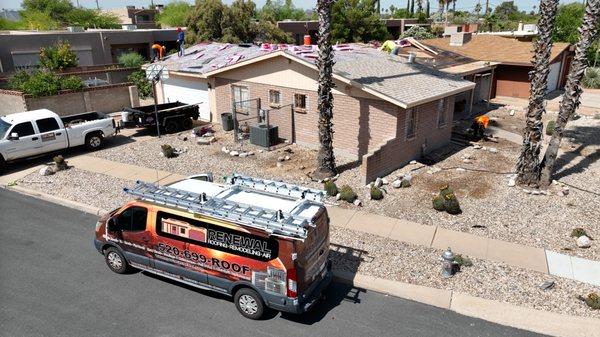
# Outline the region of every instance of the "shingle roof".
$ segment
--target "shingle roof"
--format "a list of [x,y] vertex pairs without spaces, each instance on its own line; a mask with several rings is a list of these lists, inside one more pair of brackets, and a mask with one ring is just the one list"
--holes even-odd
[[[364,90],[403,107],[409,107],[439,98],[471,89],[475,84],[416,63],[409,63],[402,58],[378,50],[369,46],[357,44],[334,46],[335,63],[334,74],[347,80]],[[196,45],[187,49],[184,58],[173,55],[162,62],[169,70],[213,75],[216,71],[225,71],[231,66],[263,56],[275,53],[282,55],[294,60],[308,62],[313,68],[317,57],[317,46],[279,46],[275,48],[263,48],[256,46],[243,46],[215,43]]]
[[[450,46],[450,38],[441,38],[424,40],[420,41],[424,44],[439,49],[449,51],[477,60],[486,61],[494,61],[509,64],[517,64],[530,65],[533,55],[533,47],[532,42],[522,41],[513,38],[484,34],[473,34],[470,41],[461,46]],[[567,48],[569,47],[569,43],[561,43],[557,42],[553,44],[551,56],[552,61]]]

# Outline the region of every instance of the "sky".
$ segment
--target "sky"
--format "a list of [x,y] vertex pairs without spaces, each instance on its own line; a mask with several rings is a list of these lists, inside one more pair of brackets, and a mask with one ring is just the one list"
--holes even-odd
[[[151,4],[151,0],[97,0],[101,8],[112,8],[123,7],[126,5],[134,5],[138,7],[142,6],[147,7]],[[457,0],[456,5],[457,10],[467,10],[471,11],[476,4],[481,1],[483,7],[485,4],[485,0]],[[539,0],[516,0],[515,2],[521,10],[530,11],[534,5],[539,6]],[[21,0],[0,0],[0,8],[13,9],[18,9],[21,4]],[[381,9],[387,8],[391,5],[402,8],[406,8],[406,0],[395,1],[393,0],[381,0]],[[293,0],[294,4],[298,7],[309,9],[316,5],[316,0],[310,1]],[[96,0],[70,0],[75,4],[79,1],[79,4],[84,7],[92,8],[96,8]],[[490,7],[494,7],[499,4],[504,0],[490,0]],[[170,0],[154,0],[154,4],[166,4]],[[437,8],[437,1],[431,0],[431,6],[432,12]],[[264,4],[265,0],[254,0],[258,8]],[[572,2],[575,0],[561,0],[560,3],[567,3]],[[224,3],[230,3],[234,0],[223,0]],[[184,0],[187,2],[194,3],[194,0]]]

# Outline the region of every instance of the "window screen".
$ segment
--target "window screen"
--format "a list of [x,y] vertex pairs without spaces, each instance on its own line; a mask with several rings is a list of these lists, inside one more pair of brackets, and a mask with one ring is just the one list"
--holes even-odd
[[33,135],[35,132],[33,126],[30,122],[26,122],[18,124],[10,131],[11,135],[13,133],[17,133],[19,137],[23,137]]
[[40,133],[43,133],[52,131],[57,130],[60,128],[55,118],[44,118],[46,119],[41,119],[36,121],[36,123],[38,127]]
[[294,105],[296,109],[306,110],[306,102],[307,100],[306,95],[302,94],[295,94],[294,97]]

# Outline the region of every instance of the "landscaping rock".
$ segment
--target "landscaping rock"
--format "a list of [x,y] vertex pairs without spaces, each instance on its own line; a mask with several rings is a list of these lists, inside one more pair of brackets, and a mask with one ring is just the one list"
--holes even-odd
[[280,168],[283,166],[282,162],[277,162],[277,167]]
[[238,156],[239,154],[239,152],[237,151],[231,151],[228,153],[232,156]]
[[42,167],[39,171],[39,174],[42,176],[47,176],[55,174],[55,169],[54,171],[53,167],[47,165],[47,166]]
[[381,187],[383,185],[383,181],[382,179],[378,177],[375,181],[374,184],[375,187]]
[[474,144],[473,147],[475,149],[481,149],[482,147],[482,146],[478,144]]
[[389,183],[388,179],[386,178],[382,178],[381,181],[382,181],[382,185],[388,185]]
[[456,168],[456,171],[459,172],[464,172],[467,170],[463,168]]
[[497,148],[493,147],[490,147],[488,151],[492,153],[496,153],[498,152]]
[[538,190],[532,190],[531,193],[533,195],[540,195],[540,191]]
[[591,247],[591,241],[589,237],[585,235],[583,235],[578,238],[577,239],[577,246],[580,248],[587,248]]
[[284,159],[286,161],[288,161],[292,158],[289,156],[285,156]]
[[285,161],[285,157],[283,156],[281,156],[277,158],[278,163],[279,162],[281,162]]
[[229,153],[229,151],[224,145],[221,150],[221,151],[225,153]]
[[392,187],[395,188],[400,188],[402,184],[402,180],[400,179],[398,179],[392,182]]
[[469,164],[470,162],[471,164],[471,160],[467,158],[465,158],[464,160],[463,158],[463,163]]
[[196,143],[199,145],[209,145],[214,142],[216,141],[215,137],[198,137]]
[[335,197],[335,198],[338,202],[341,198],[341,194],[339,192]]
[[241,158],[245,158],[249,155],[247,154],[249,153],[243,152],[239,154],[239,157]]
[[515,114],[515,110],[513,109],[511,109],[509,113],[510,116],[514,116]]
[[417,161],[416,160],[412,160],[408,163],[412,165],[418,164],[417,163]]
[[362,201],[359,199],[355,199],[357,200],[354,200],[353,204],[358,207],[362,206]]
[[251,156],[255,154],[253,151],[250,151],[246,153],[248,154],[246,155]]
[[547,281],[546,281],[539,286],[540,288],[541,289],[547,291],[545,290],[549,290],[553,288],[555,284],[555,282],[551,280]]
[[516,184],[516,182],[514,178],[510,178],[508,182],[508,186],[510,187],[514,187]]
[[408,174],[407,174],[401,179],[401,187],[406,188],[410,187],[412,183],[412,175]]

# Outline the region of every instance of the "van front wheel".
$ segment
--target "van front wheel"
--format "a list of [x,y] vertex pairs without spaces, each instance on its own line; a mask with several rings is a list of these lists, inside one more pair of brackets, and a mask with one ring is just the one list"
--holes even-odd
[[234,298],[235,304],[239,312],[245,317],[250,319],[257,320],[261,318],[265,310],[265,306],[263,301],[259,294],[255,291],[249,288],[243,288],[236,292]]
[[116,249],[111,247],[105,251],[105,259],[108,266],[112,271],[119,274],[123,274],[128,272],[129,266],[124,256]]

